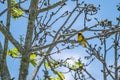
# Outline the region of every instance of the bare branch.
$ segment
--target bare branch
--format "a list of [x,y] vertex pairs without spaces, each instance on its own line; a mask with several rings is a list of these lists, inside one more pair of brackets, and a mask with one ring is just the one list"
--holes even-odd
[[24,49],[23,48],[19,43],[18,41],[14,39],[10,32],[1,24],[3,23],[0,23],[0,30],[4,35],[5,37],[6,35],[7,39],[9,39],[12,44],[18,49],[20,53],[24,53]]
[[48,6],[45,8],[40,9],[37,14],[39,14],[39,13],[47,11],[56,7],[60,5],[61,5],[67,1],[68,0],[63,0],[61,1],[60,1],[52,5]]

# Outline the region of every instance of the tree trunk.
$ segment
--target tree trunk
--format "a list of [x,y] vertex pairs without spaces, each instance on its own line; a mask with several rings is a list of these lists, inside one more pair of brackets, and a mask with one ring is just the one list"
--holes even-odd
[[32,46],[32,41],[33,33],[33,29],[35,24],[35,20],[37,15],[37,12],[38,8],[37,10],[38,6],[38,0],[31,0],[30,7],[30,11],[28,21],[27,32],[25,42],[25,47],[24,45],[25,50],[24,48],[24,53],[20,53],[22,54],[22,58],[21,63],[19,76],[19,80],[26,80],[27,74],[28,74],[29,64],[29,60],[30,50]]
[[3,56],[3,51],[2,46],[0,41],[0,80],[10,80],[10,73],[9,73],[6,61],[6,57],[5,60]]

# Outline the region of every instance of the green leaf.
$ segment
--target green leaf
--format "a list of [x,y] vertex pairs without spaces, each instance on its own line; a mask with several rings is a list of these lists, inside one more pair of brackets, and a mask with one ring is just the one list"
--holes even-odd
[[12,52],[14,53],[18,53],[18,49],[17,48],[13,48]]
[[65,79],[65,77],[62,72],[57,72],[62,79]]
[[[55,68],[59,66],[59,63],[56,61],[52,62],[50,62],[51,67],[54,67]],[[44,62],[44,66],[45,64],[46,68],[50,68],[49,64],[47,63],[49,62]]]
[[12,6],[16,4],[17,2],[15,0],[11,0],[11,4]]
[[10,56],[11,55],[11,51],[9,49],[7,52],[7,56]]
[[14,19],[18,18],[23,15],[23,11],[17,6],[19,5],[15,5],[18,3],[14,0],[12,0],[11,3],[12,6],[15,6],[13,7],[12,8],[11,14]]
[[[59,75],[62,79],[62,80],[66,78],[65,77],[62,72],[54,71],[54,75],[55,74]],[[59,79],[59,78],[58,77],[58,79]]]
[[71,65],[73,66],[70,66],[71,70],[77,70],[77,69],[75,65]]
[[33,53],[31,53],[30,56],[30,60],[36,59],[37,58],[37,54]]
[[83,68],[83,64],[79,62],[76,62],[70,66],[68,67],[72,70],[82,70]]
[[37,61],[35,60],[30,61],[30,63],[35,67],[37,65]]
[[50,80],[60,80],[60,78],[56,78],[50,77]]
[[51,65],[51,66],[57,68],[55,67],[59,67],[59,63],[56,61],[54,61]]
[[56,80],[56,78],[50,77],[50,80]]
[[21,17],[23,15],[23,11],[20,9],[14,7],[13,6],[12,11],[11,13],[13,18],[15,19]]
[[60,78],[56,78],[56,80],[60,80]]
[[49,64],[46,62],[44,62],[44,64],[46,68],[50,68]]
[[7,52],[7,56],[10,56],[14,58],[18,58],[21,57],[21,56],[18,51],[17,48],[13,48],[12,50],[8,50]]
[[76,65],[82,68],[83,66],[83,64],[79,62],[75,62]]
[[[17,48],[13,48],[12,50],[8,50],[7,52],[7,56],[11,56],[13,58],[19,58],[23,56],[19,53],[19,52]],[[37,64],[37,59],[36,61],[37,55],[38,54],[32,53],[30,55],[30,63],[35,67]]]
[[37,59],[36,61],[37,55],[38,54],[32,53],[30,55],[30,63],[35,67],[37,64]]

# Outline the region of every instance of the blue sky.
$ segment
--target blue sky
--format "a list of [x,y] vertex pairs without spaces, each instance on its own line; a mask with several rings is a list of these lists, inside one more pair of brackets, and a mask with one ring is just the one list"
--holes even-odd
[[[100,4],[101,5],[100,10],[97,15],[93,16],[99,19],[97,20],[101,20],[108,19],[113,21],[113,24],[117,23],[116,22],[116,17],[120,16],[119,15],[119,11],[118,13],[116,6],[120,1],[118,0],[83,0],[87,3],[95,4],[96,6]],[[11,32],[15,39],[19,40],[19,35],[24,35],[25,37],[25,34],[27,26],[27,19],[25,18],[20,18],[16,20],[12,19],[11,20]],[[63,51],[61,54],[58,54],[54,55],[57,59],[63,57],[64,58],[71,57],[75,57],[75,60],[80,57],[82,57],[83,58],[86,54],[85,50],[81,45],[80,47],[70,50]],[[11,76],[14,77],[18,77],[18,76],[19,71],[18,73],[19,67],[18,68],[19,64],[20,66],[19,59],[13,59],[10,57],[8,57],[7,60],[10,72],[11,72]],[[97,61],[96,59],[94,63],[87,68],[93,75],[98,80],[102,80],[101,76],[102,76],[101,72],[98,70],[102,67],[101,63],[97,62]],[[0,15],[0,20],[3,20],[4,25],[6,23],[5,19],[6,21],[6,14],[5,14],[1,16]],[[0,2],[0,12],[4,10],[6,8],[6,4],[1,4]],[[70,6],[75,4],[70,3],[70,4],[66,6],[67,7],[65,8],[70,10],[74,7]],[[0,33],[0,40],[2,43],[3,45],[3,40],[4,38],[1,32]],[[74,25],[78,27],[81,20],[81,16],[80,19],[80,20],[74,24]],[[66,80],[73,80],[70,77],[70,75],[66,74],[65,75],[67,76]],[[84,33],[85,37],[89,37],[88,33],[86,32]],[[9,48],[13,48],[14,47],[10,42]],[[32,65],[29,70],[31,73],[33,69]],[[91,43],[96,43],[94,42],[98,40],[96,40],[94,41],[88,41]],[[109,55],[108,59],[112,57],[114,55],[110,54],[112,55]],[[26,8],[28,5],[28,4],[26,5],[22,5]],[[109,60],[107,61],[110,63],[113,61]],[[83,62],[87,63],[84,59]],[[94,24],[94,22],[93,22],[89,24]],[[57,0],[52,0],[53,2]],[[56,24],[59,25],[60,25],[60,23]],[[112,43],[110,42],[112,41],[108,42],[108,43]],[[57,56],[61,56],[61,57],[57,57]],[[112,49],[111,54],[113,51]],[[62,12],[65,10],[61,11]],[[29,74],[31,74],[30,72]],[[16,78],[15,80],[17,80]],[[94,67],[96,68],[93,68]]]

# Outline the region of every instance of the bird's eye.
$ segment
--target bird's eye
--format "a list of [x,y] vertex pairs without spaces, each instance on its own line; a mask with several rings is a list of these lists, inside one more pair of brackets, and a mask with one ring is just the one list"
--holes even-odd
[[78,35],[81,35],[81,33],[78,33]]

